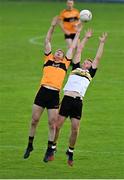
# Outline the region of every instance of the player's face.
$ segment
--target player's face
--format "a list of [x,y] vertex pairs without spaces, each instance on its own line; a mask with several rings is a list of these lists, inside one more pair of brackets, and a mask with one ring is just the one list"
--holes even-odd
[[63,59],[64,55],[64,52],[60,49],[56,50],[56,51],[54,55],[55,60],[59,60],[58,61]]
[[82,69],[90,69],[91,68],[92,62],[88,61],[90,60],[85,60],[82,65]]
[[68,9],[72,9],[74,4],[74,1],[72,0],[67,0],[67,7]]

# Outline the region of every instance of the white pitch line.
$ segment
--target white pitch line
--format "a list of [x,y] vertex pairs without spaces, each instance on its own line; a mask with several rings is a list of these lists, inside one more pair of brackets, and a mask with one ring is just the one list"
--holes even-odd
[[[30,43],[35,45],[39,45],[43,47],[44,43],[43,44],[45,36],[46,35],[42,35],[42,36],[33,37],[29,39],[29,41]],[[124,54],[124,50],[116,51],[118,50],[112,49],[107,49],[104,51],[116,54]],[[59,46],[64,47],[66,48],[66,44],[62,43],[64,44],[60,43]],[[96,51],[96,49],[94,48],[86,48],[91,51]],[[57,44],[53,44],[53,47],[58,47],[58,45]],[[60,36],[62,34],[58,33],[57,32],[56,36]],[[40,42],[37,41],[40,40]],[[64,41],[64,36],[63,39]]]
[[[101,155],[99,154],[103,155],[101,154],[108,155],[124,155],[124,152],[116,151],[97,151],[85,150],[81,150],[75,149],[75,153],[76,152],[87,154],[90,154],[95,155],[96,154]],[[3,145],[0,146],[1,150],[8,150],[9,148],[9,152],[11,149],[11,151],[16,150],[21,150],[25,151],[25,146],[23,150],[22,147],[9,145],[7,146],[8,145],[3,146],[5,145],[1,146]],[[43,150],[43,151],[47,148],[35,148],[34,151],[36,151]],[[60,152],[65,152],[65,150],[61,150],[59,147],[59,150],[57,150],[58,154]]]
[[[30,43],[33,44],[42,46],[43,45],[42,41],[44,37],[45,36],[37,36],[39,37],[34,37],[30,39],[29,40]],[[37,41],[39,38],[41,42],[37,42]]]
[[[43,41],[44,43],[45,35],[40,36],[34,37],[29,39],[29,41],[31,44],[43,46],[44,45]],[[65,46],[63,41],[63,44],[58,44],[62,47],[66,47],[66,44]],[[60,36],[60,33],[59,33],[57,34],[56,35],[56,36]],[[55,44],[53,46],[55,47],[59,47]],[[37,41],[40,40],[40,42]]]

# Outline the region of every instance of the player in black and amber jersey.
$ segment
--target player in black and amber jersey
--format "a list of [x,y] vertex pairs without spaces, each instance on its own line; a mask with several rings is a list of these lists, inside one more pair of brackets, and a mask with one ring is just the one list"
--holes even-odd
[[74,0],[67,0],[67,4],[66,2],[67,8],[62,11],[61,12],[59,16],[60,22],[60,26],[64,33],[65,39],[67,43],[68,48],[70,47],[73,40],[77,31],[77,25],[80,21],[79,22],[79,17],[80,15],[78,10],[73,7],[74,5]]
[[55,27],[58,23],[58,17],[54,17],[52,22],[47,34],[45,41],[45,58],[43,69],[43,75],[41,81],[39,90],[36,95],[33,106],[32,117],[30,130],[29,135],[29,139],[27,148],[25,152],[24,157],[25,159],[29,157],[30,153],[33,149],[33,141],[38,123],[41,116],[45,108],[47,108],[48,118],[49,132],[48,143],[48,147],[46,153],[45,152],[44,162],[49,162],[47,161],[52,160],[53,154],[53,142],[55,134],[55,123],[57,119],[58,114],[59,102],[59,92],[62,87],[62,83],[63,83],[66,72],[70,64],[72,58],[73,52],[77,44],[81,29],[81,25],[79,28],[73,41],[72,45],[68,50],[65,56],[64,52],[60,49],[56,50],[54,54],[52,54],[51,43],[51,37],[53,33]]

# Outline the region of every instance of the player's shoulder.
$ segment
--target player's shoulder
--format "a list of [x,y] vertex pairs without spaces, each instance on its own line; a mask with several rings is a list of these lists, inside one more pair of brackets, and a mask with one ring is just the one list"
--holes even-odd
[[67,10],[68,9],[64,9],[59,13],[61,14],[65,13]]
[[48,52],[44,52],[45,60],[46,58],[49,59],[53,59],[54,57],[52,53],[53,52],[46,53]]
[[[69,12],[75,12],[80,13],[78,9],[74,8]],[[68,9],[64,9],[59,13],[62,14],[69,11]]]
[[51,50],[50,52],[44,52],[44,55],[47,56],[52,55],[52,54]]
[[73,7],[73,11],[76,11],[74,12],[80,13],[78,9],[74,8]]

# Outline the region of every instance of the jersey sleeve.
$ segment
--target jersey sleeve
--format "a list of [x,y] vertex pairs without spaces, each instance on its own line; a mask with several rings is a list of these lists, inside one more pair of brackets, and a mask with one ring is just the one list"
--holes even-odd
[[53,58],[52,52],[47,53],[49,54],[44,53],[44,57],[45,63],[49,60],[52,60]]
[[91,67],[89,70],[89,72],[92,78],[95,76],[97,69],[96,67],[95,69]]
[[66,69],[68,69],[72,60],[73,59],[68,59],[65,55],[65,63]]
[[64,10],[60,12],[59,19],[62,20],[64,19],[63,14],[64,14]]
[[76,63],[75,65],[73,62],[72,66],[72,70],[77,69],[75,68],[80,68],[80,63]]

